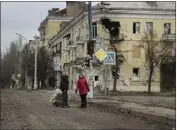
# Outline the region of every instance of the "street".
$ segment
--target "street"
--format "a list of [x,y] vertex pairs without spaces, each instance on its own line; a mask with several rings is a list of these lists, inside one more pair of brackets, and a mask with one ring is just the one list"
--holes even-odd
[[117,115],[106,112],[101,111],[88,105],[88,109],[81,109],[77,107],[79,106],[78,102],[70,101],[70,108],[65,108],[55,107],[51,105],[49,101],[50,93],[47,94],[36,91],[28,92],[24,90],[16,90],[2,89],[1,92],[1,129],[58,129],[113,129],[117,128],[136,129],[158,129],[171,128],[171,127],[154,123],[151,123],[131,117],[127,117],[123,115]]

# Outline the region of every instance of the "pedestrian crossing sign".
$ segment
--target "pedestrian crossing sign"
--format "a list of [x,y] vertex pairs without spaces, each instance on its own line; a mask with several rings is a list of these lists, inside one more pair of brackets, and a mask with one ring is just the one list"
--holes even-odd
[[115,52],[107,52],[107,56],[104,60],[104,64],[107,65],[115,65],[116,63],[116,56]]

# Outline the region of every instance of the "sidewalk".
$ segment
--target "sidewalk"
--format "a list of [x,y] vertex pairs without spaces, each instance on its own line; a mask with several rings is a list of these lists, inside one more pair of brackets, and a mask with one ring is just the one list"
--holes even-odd
[[136,117],[143,118],[158,122],[166,124],[175,126],[176,120],[176,111],[171,109],[160,107],[147,106],[138,104],[137,103],[125,102],[113,100],[99,99],[90,99],[88,102],[93,105],[96,106],[108,109],[113,112],[116,113],[121,113],[119,112],[126,114],[132,115]]
[[[160,107],[155,104],[154,106],[153,102],[157,101],[160,99],[161,99],[158,103],[164,101],[165,99],[165,102],[163,102],[163,105],[169,101],[174,104],[175,98],[171,98],[154,96],[147,96],[149,97],[143,96],[114,96],[107,98],[109,97],[100,96],[96,96],[92,99],[88,99],[88,104],[94,107],[97,107],[102,110],[111,112],[116,114],[120,114],[121,113],[137,117],[138,118],[140,118],[157,122],[173,126],[175,126],[176,122],[176,110],[161,106]],[[80,100],[79,94],[75,95],[75,91],[71,90],[68,91],[70,92],[68,92],[71,97],[71,100],[77,101],[81,101]],[[52,93],[52,91],[46,90],[38,90],[43,93],[48,93],[48,94]]]
[[176,110],[176,97],[172,97],[156,96],[142,96],[144,95],[140,96],[123,96],[119,95],[121,96],[112,96],[108,98],[105,98],[105,96],[97,96],[94,98],[99,99],[107,99],[121,101],[135,103],[147,106],[149,106],[162,107],[171,109]]
[[[99,108],[105,111],[114,112],[112,113],[118,114],[122,113],[125,114],[137,117],[137,118],[141,118],[165,124],[173,126],[175,126],[176,122],[176,111],[173,109],[162,107],[158,107],[152,104],[147,105],[145,104],[130,102],[130,100],[128,101],[122,101],[120,100],[121,96],[119,97],[115,97],[107,98],[98,96],[92,99],[88,99],[88,104]],[[78,95],[74,95],[74,92],[72,92],[71,97],[71,99],[75,99],[73,100],[78,101],[80,100]],[[144,101],[146,97],[143,97],[144,98],[140,101],[142,102]],[[143,98],[141,97],[143,96],[138,96],[138,98]],[[137,100],[136,98],[133,100]],[[131,97],[132,98],[136,96]],[[153,99],[155,98],[154,96]]]

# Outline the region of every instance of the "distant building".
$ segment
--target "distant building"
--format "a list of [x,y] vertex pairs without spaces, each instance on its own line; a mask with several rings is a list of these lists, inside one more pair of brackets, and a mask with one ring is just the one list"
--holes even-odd
[[[52,48],[50,47],[49,42],[52,38],[53,37],[59,33],[71,20],[82,12],[86,8],[85,3],[86,2],[81,2],[67,1],[66,4],[66,8],[65,8],[61,10],[58,8],[53,8],[50,10],[48,10],[48,16],[41,22],[39,27],[38,30],[40,33],[41,44],[51,53]],[[54,63],[58,64],[59,60],[59,51],[57,51],[53,53],[53,54],[56,53],[55,57],[54,58]],[[57,69],[56,74],[57,76],[58,71]],[[57,47],[53,47],[53,49],[55,48]]]

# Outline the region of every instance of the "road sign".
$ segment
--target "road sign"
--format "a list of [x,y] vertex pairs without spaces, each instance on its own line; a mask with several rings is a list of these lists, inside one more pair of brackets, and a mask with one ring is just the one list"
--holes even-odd
[[54,65],[54,69],[55,71],[59,71],[60,69],[60,64],[59,63],[55,63]]
[[107,56],[108,55],[104,60],[104,64],[107,65],[115,65],[116,63],[116,56],[115,52],[107,52]]
[[107,54],[102,48],[96,52],[95,55],[98,59],[98,60],[103,61],[107,56]]

